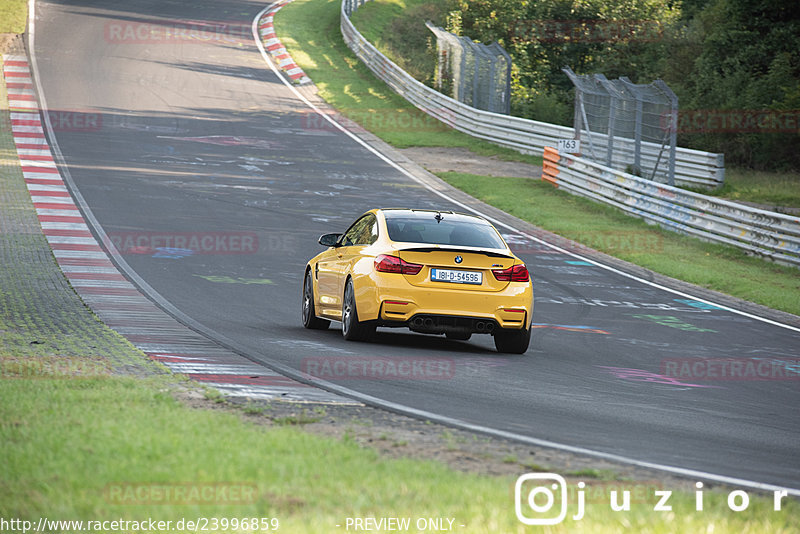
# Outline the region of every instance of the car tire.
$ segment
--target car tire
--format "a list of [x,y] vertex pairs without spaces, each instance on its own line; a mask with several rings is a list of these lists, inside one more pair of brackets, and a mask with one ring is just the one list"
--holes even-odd
[[302,301],[302,318],[303,326],[308,329],[322,330],[329,329],[330,321],[316,317],[315,312],[315,300],[313,290],[313,281],[309,272],[307,272],[304,278]]
[[502,353],[521,354],[525,353],[529,346],[531,334],[531,328],[526,329],[501,329],[494,334],[495,345],[498,352]]
[[354,289],[352,279],[348,278],[345,286],[342,309],[342,330],[343,336],[346,340],[355,341],[361,341],[369,339],[376,330],[376,324],[369,322],[363,322],[358,320],[358,315]]

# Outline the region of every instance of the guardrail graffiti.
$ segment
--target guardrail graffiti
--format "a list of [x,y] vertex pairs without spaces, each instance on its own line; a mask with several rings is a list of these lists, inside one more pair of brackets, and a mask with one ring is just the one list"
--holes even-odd
[[569,154],[561,154],[554,148],[548,147],[544,149],[543,179],[564,190],[614,206],[628,213],[677,232],[691,235],[706,240],[735,246],[753,254],[784,264],[800,266],[800,218],[755,208],[657,183],[601,165],[592,161]]

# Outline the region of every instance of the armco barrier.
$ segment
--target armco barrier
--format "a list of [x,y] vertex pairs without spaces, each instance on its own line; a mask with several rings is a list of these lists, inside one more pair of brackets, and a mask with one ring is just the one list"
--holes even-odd
[[[575,136],[573,128],[478,110],[459,102],[428,87],[412,77],[381,53],[358,32],[348,17],[367,0],[342,0],[340,26],[344,41],[359,59],[380,79],[421,110],[460,131],[479,138],[526,153],[541,155],[546,146],[554,146],[556,139],[571,139]],[[675,183],[680,185],[714,187],[724,183],[724,155],[704,152],[679,147],[676,151]],[[624,167],[633,151],[624,140],[618,140],[612,159]],[[653,163],[659,156],[660,146],[650,143],[642,143],[642,160]],[[597,141],[602,143],[602,136],[596,136]]]
[[785,264],[800,266],[800,218],[762,210],[656,183],[600,165],[592,161],[568,154],[561,154],[554,148],[548,147],[544,149],[543,179],[564,190],[614,206],[630,214],[678,232],[692,235],[702,239],[735,246],[757,255]]

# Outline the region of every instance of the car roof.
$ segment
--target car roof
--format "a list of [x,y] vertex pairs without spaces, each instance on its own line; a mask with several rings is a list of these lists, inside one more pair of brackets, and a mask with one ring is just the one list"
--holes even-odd
[[382,208],[375,210],[391,218],[397,217],[426,219],[437,214],[453,217],[457,220],[463,220],[468,219],[486,224],[490,224],[487,220],[482,217],[475,215],[456,212],[449,210],[415,209],[403,208]]

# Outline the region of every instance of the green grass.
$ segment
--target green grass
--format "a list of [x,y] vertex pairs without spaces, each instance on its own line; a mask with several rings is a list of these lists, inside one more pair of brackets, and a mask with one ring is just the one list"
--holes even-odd
[[[142,373],[137,379],[112,373],[116,363],[146,358],[97,321],[87,308],[64,302],[60,306],[71,310],[69,322],[52,313],[52,307],[36,305],[39,291],[23,290],[24,284],[0,284],[3,297],[1,335],[15,334],[9,349],[0,353],[0,517],[4,520],[139,520],[174,521],[199,518],[278,518],[282,532],[335,532],[348,516],[452,517],[462,532],[529,532],[515,518],[512,494],[513,477],[490,477],[458,473],[438,463],[408,459],[388,460],[348,439],[338,440],[314,436],[289,425],[256,425],[249,423],[259,410],[247,405],[239,412],[190,408],[172,396],[177,383],[187,385],[180,377]],[[770,498],[754,496],[747,511],[735,514],[726,507],[723,494],[708,492],[704,512],[693,512],[694,496],[683,492],[672,496],[673,513],[653,513],[652,502],[635,502],[630,512],[614,513],[592,501],[580,527],[587,532],[611,533],[628,531],[673,532],[790,533],[797,527],[798,502],[787,502],[782,512],[770,512]],[[77,325],[68,344],[58,344],[59,326]],[[46,296],[62,299],[71,294],[54,285]],[[548,532],[572,532],[576,525],[569,521]],[[218,394],[208,394],[208,406],[227,404]],[[1,174],[4,180],[22,181],[18,171]],[[24,335],[43,329],[48,337],[32,340]],[[13,206],[15,210],[33,213],[29,202]],[[0,135],[0,151],[8,149],[8,135]],[[24,260],[42,268],[41,256]],[[216,528],[211,531],[232,532],[240,529]],[[0,269],[5,273],[11,268],[6,262]],[[104,332],[85,333],[94,327]],[[325,414],[316,409],[311,416]],[[1,122],[8,124],[6,111]]]
[[443,26],[448,8],[448,0],[374,0],[365,4],[354,13],[351,20],[366,39],[404,70],[418,80],[432,87],[437,66],[436,38],[426,26],[425,22],[430,21],[439,26]]
[[[252,417],[226,411],[191,409],[172,398],[170,377],[143,379],[109,377],[80,379],[49,375],[39,379],[7,377],[0,388],[0,512],[0,517],[35,521],[39,518],[89,520],[178,520],[182,518],[278,518],[282,532],[332,532],[349,517],[455,517],[460,532],[527,532],[514,516],[513,477],[486,477],[455,472],[435,462],[385,458],[350,441],[316,437],[290,426],[268,426],[248,424]],[[771,512],[771,499],[753,494],[747,512],[733,513],[725,505],[725,494],[707,491],[704,512],[694,511],[694,495],[677,491],[671,500],[673,513],[653,512],[653,495],[646,495],[643,502],[633,501],[630,512],[610,512],[606,498],[607,483],[585,478],[591,492],[586,517],[579,524],[584,531],[605,533],[629,531],[672,532],[790,532],[797,526],[798,502],[784,502],[784,511]],[[204,503],[166,497],[165,490],[208,488],[224,489]],[[613,489],[628,489],[636,496],[639,484],[620,481]],[[549,532],[573,532],[576,524],[569,520]]]
[[[325,416],[325,409],[301,409],[300,415],[267,426],[247,423],[259,414],[256,406],[246,404],[239,413],[217,409],[193,409],[172,397],[178,383],[187,388],[186,379],[164,374],[138,350],[98,321],[66,284],[41,233],[12,148],[3,84],[0,80],[0,224],[0,362],[0,520],[143,520],[176,521],[182,518],[279,518],[282,532],[332,532],[347,516],[394,515],[456,517],[474,532],[498,530],[509,532],[519,529],[508,496],[509,480],[459,474],[437,463],[411,460],[382,460],[374,450],[361,448],[351,440],[340,441],[314,436],[292,426]],[[218,408],[228,404],[216,390],[205,389],[206,407]],[[201,492],[213,489],[209,502],[191,501],[175,493]],[[250,498],[244,500],[231,492],[245,489]],[[121,376],[120,371],[136,371],[137,378]],[[784,517],[770,517],[770,524],[782,524]],[[742,522],[765,522],[754,515]],[[197,386],[196,398],[203,398],[202,388]]]
[[[352,21],[363,35],[384,54],[417,79],[431,86],[436,63],[435,40],[430,39],[431,32],[424,25],[425,20],[431,20],[438,25],[443,25],[448,6],[447,0],[374,0],[359,8],[352,17]],[[726,169],[726,183],[720,190],[710,192],[706,189],[700,189],[701,193],[719,196],[732,200],[739,200],[766,204],[772,207],[800,207],[800,173],[781,173],[754,171],[736,167]]]
[[479,199],[531,223],[590,247],[672,277],[781,310],[800,315],[800,276],[797,269],[778,265],[748,256],[735,248],[703,242],[649,225],[614,208],[557,190],[547,182],[518,178],[488,177],[456,173],[444,173],[439,176],[452,185]]
[[0,0],[0,33],[12,33],[19,34],[24,33],[27,19],[27,0]]
[[311,412],[303,407],[299,414],[294,414],[283,417],[276,417],[272,418],[273,422],[280,425],[301,425],[314,423],[320,421],[324,415],[324,413],[315,412]]
[[340,0],[298,0],[283,8],[275,21],[276,32],[295,60],[318,86],[320,96],[342,113],[388,143],[398,148],[431,146],[464,147],[483,155],[496,155],[502,158],[541,164],[541,157],[524,156],[514,151],[481,141],[456,131],[417,109],[379,80],[356,58],[343,42],[339,27]]
[[800,173],[777,173],[739,169],[726,169],[726,178],[724,186],[713,194],[736,201],[747,201],[759,203],[774,207],[787,207],[800,208]]

